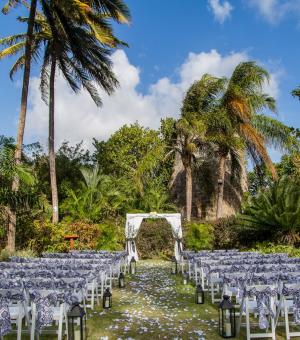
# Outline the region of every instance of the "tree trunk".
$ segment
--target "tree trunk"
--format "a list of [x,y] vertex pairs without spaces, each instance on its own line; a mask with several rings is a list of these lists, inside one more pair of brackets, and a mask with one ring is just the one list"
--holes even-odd
[[52,198],[52,222],[57,223],[59,219],[58,202],[58,196],[56,176],[55,153],[54,136],[55,116],[54,118],[55,100],[55,80],[56,64],[56,60],[54,56],[52,59],[50,77],[50,86],[49,109],[49,139],[48,143],[49,149],[49,160],[50,178]]
[[192,205],[192,168],[190,164],[189,165],[185,165],[186,179],[186,217],[187,221],[190,221],[191,219]]
[[[22,90],[21,102],[16,143],[16,148],[14,157],[16,164],[20,164],[21,162],[22,147],[24,135],[25,126],[27,109],[27,105],[29,85],[30,78],[31,60],[31,49],[33,42],[33,32],[35,16],[36,12],[37,0],[31,0],[30,10],[27,31],[27,35],[25,47],[25,59]],[[15,252],[15,244],[16,222],[16,210],[9,208],[8,234],[7,239],[7,249],[11,252]],[[15,177],[12,184],[12,190],[17,191],[19,188],[19,178]]]
[[8,224],[7,241],[8,239],[7,248],[9,251],[10,252],[14,252],[15,250],[15,244],[16,226],[16,211],[10,207],[7,207],[6,212],[7,214]]
[[225,174],[226,168],[226,164],[227,154],[226,156],[225,154],[220,156],[219,173],[218,183],[217,194],[217,201],[216,214],[216,218],[218,219],[223,217],[223,202],[224,190]]

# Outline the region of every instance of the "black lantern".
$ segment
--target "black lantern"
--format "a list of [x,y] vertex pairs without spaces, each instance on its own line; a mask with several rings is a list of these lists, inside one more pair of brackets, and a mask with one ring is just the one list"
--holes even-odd
[[186,285],[187,285],[189,277],[189,274],[185,271],[184,270],[183,277],[183,284]]
[[235,314],[235,309],[231,301],[230,302],[230,297],[224,294],[223,299],[219,305],[219,333],[221,337],[226,338],[234,338],[236,333]]
[[104,309],[108,309],[112,307],[112,295],[109,288],[106,288],[106,289],[103,295],[103,307]]
[[177,260],[175,256],[173,256],[172,259],[172,268],[171,272],[174,276],[175,275],[178,273],[178,264]]
[[199,285],[196,286],[195,296],[195,300],[196,304],[204,304],[204,291],[202,287],[203,286],[199,284]]
[[118,283],[119,281],[119,288],[124,288],[125,286],[125,276],[122,271],[119,276]]
[[136,272],[136,261],[134,257],[132,257],[130,261],[130,267],[129,265],[130,274],[134,275]]
[[84,310],[79,304],[80,303],[75,303],[70,310],[67,315],[68,321],[68,340],[85,340],[86,338],[86,314]]

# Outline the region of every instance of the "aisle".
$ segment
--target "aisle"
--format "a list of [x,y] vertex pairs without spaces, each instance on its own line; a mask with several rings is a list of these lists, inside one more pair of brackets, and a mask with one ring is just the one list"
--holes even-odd
[[89,320],[90,334],[94,334],[88,338],[98,340],[126,339],[130,340],[149,339],[194,339],[209,340],[220,339],[217,335],[217,327],[218,323],[216,309],[209,304],[201,305],[194,304],[194,287],[182,285],[180,276],[177,277],[170,275],[170,262],[162,261],[140,261],[138,264],[138,272],[127,285],[126,289],[121,291],[114,289],[113,300],[113,308],[108,311],[95,311],[93,317]]

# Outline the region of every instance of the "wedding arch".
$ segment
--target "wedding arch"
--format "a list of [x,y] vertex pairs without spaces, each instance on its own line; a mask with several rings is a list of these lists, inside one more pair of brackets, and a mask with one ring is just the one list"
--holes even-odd
[[135,240],[137,236],[143,220],[149,218],[166,219],[171,226],[172,230],[172,234],[175,240],[174,253],[177,261],[180,261],[180,255],[183,249],[182,242],[181,213],[137,213],[135,214],[126,214],[125,234],[126,238],[126,250],[128,253],[128,260],[130,261],[133,256],[138,261],[138,255]]

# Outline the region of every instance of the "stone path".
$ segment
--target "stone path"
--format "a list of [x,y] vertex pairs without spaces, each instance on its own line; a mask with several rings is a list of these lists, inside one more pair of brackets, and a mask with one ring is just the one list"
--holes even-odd
[[182,285],[180,276],[174,276],[170,275],[170,263],[165,261],[140,261],[138,264],[138,270],[136,275],[128,282],[125,290],[119,290],[115,289],[113,292],[113,308],[108,311],[99,310],[94,312],[94,316],[89,321],[90,335],[89,339],[106,340],[116,339],[120,340],[139,339],[187,339],[210,340],[219,339],[217,332],[218,321],[216,308],[209,304],[201,305],[194,304],[194,287]]

